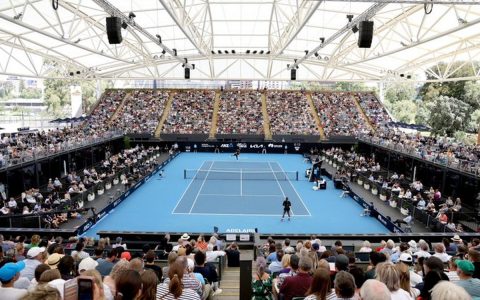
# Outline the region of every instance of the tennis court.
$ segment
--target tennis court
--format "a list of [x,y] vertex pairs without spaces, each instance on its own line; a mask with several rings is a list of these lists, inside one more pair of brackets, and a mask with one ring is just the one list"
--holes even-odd
[[[314,191],[311,184],[304,175],[306,168],[312,166],[305,162],[302,155],[290,154],[258,154],[242,153],[238,161],[229,153],[181,153],[164,168],[163,178],[155,174],[147,182],[140,186],[112,211],[86,232],[85,236],[93,236],[101,230],[169,232],[212,232],[214,225],[222,232],[247,232],[256,229],[262,233],[294,234],[305,233],[385,233],[389,231],[375,218],[361,217],[363,210],[353,199],[339,197],[341,190],[334,189],[332,181],[327,180],[327,190]],[[290,221],[281,222],[282,206],[284,195],[290,198],[294,215]]]
[[200,169],[184,170],[184,178],[191,181],[177,205],[173,210],[173,214],[254,215],[263,216],[279,216],[279,208],[287,195],[292,203],[292,215],[297,216],[311,216],[302,199],[292,184],[290,180],[298,180],[298,171],[285,171],[277,161],[259,162],[227,161],[204,161]]

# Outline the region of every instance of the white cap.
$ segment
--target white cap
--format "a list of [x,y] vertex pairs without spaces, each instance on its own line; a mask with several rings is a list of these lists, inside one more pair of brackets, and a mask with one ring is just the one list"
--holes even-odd
[[411,255],[407,253],[402,253],[399,258],[399,261],[407,263],[412,263],[413,260]]
[[99,263],[90,257],[86,257],[88,258],[84,258],[79,264],[79,266],[78,268],[79,272],[84,271],[90,270],[94,270],[98,265],[98,264]]
[[33,247],[28,250],[27,255],[28,258],[34,258],[40,254],[44,252],[45,252],[45,247]]

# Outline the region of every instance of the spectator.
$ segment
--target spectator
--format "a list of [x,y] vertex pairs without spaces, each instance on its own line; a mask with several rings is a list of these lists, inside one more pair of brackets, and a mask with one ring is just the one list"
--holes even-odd
[[468,300],[472,299],[465,289],[459,286],[447,281],[441,281],[434,286],[431,292],[431,299],[438,300],[449,300],[453,299],[458,300]]
[[128,262],[125,260],[121,260],[116,263],[112,269],[112,270],[109,275],[104,277],[103,283],[108,286],[112,294],[112,295],[116,295],[116,285],[115,283],[120,274],[124,272],[126,270],[128,270]]
[[331,286],[330,278],[330,274],[328,270],[322,268],[318,268],[314,273],[311,285],[309,289],[306,294],[309,295],[304,299],[307,300],[326,299],[331,297],[333,294]]
[[445,250],[445,246],[441,243],[437,243],[434,247],[435,252],[433,256],[437,257],[444,263],[448,263],[448,262],[451,257],[451,256],[446,253]]
[[198,251],[194,256],[195,264],[196,265],[193,271],[193,272],[202,274],[202,275],[211,285],[215,295],[221,293],[222,291],[218,286],[218,274],[216,269],[214,265],[210,263],[206,263],[206,255],[202,251]]
[[286,277],[280,289],[280,293],[284,295],[284,300],[290,300],[294,297],[303,297],[311,286],[312,278],[309,273],[312,268],[312,263],[310,258],[305,256],[301,256],[299,263],[299,268],[296,276]]
[[[412,298],[415,299],[420,293],[420,291],[412,286],[414,286],[410,277],[411,273],[407,264],[401,263],[399,263],[395,265],[395,266],[399,274],[400,286],[400,288],[409,293]],[[419,275],[414,273],[414,274],[418,276]],[[422,280],[421,277],[420,280]]]
[[396,300],[399,299],[413,299],[413,297],[406,291],[400,288],[400,276],[399,272],[391,262],[385,262],[377,265],[376,279],[386,284],[387,288],[390,290],[392,299]]
[[97,259],[98,265],[96,269],[101,275],[102,276],[107,276],[111,271],[113,267],[116,260],[117,253],[116,249],[111,249],[108,253],[107,257],[104,259],[105,258],[101,258]]
[[140,275],[138,272],[131,270],[124,270],[118,274],[118,276],[115,280],[115,299],[131,300],[135,300],[140,299],[142,291],[142,280]]
[[225,250],[227,257],[227,266],[230,267],[239,267],[240,265],[240,252],[236,243],[237,242],[232,242]]
[[184,274],[184,267],[180,264],[176,262],[169,267],[168,277],[169,281],[162,283],[157,286],[157,292],[156,299],[172,300],[176,299],[183,300],[200,300],[200,296],[192,289],[184,288],[182,283]]
[[1,284],[0,291],[0,299],[10,299],[15,300],[20,299],[26,295],[27,291],[23,289],[14,288],[14,283],[18,280],[20,276],[20,272],[25,268],[25,264],[22,260],[21,262],[15,263],[10,262],[3,265],[0,269],[0,280]]
[[384,283],[374,279],[370,279],[365,281],[360,290],[360,298],[363,300],[391,300],[391,294],[388,288]]
[[252,300],[272,300],[272,279],[270,275],[265,272],[267,267],[266,260],[262,257],[258,257],[256,261],[256,272],[252,284]]
[[24,260],[25,264],[25,265],[24,269],[23,267],[21,273],[21,277],[25,277],[29,280],[31,281],[34,277],[34,273],[37,266],[43,263],[45,259],[44,255],[45,253],[45,248],[43,247],[32,247],[27,253],[27,259]]
[[283,250],[280,249],[276,251],[276,260],[272,261],[269,266],[268,269],[269,270],[271,274],[275,274],[278,275],[283,268],[282,263],[282,261],[284,254]]
[[366,279],[374,279],[376,276],[376,266],[380,263],[384,262],[388,259],[387,258],[384,253],[380,253],[373,251],[371,252],[370,253],[370,264],[369,268],[370,268],[365,274]]
[[364,241],[362,245],[362,248],[360,248],[359,252],[372,252],[372,250],[371,245],[369,241]]
[[141,274],[142,286],[141,295],[139,299],[140,300],[155,300],[156,298],[157,290],[157,286],[159,282],[158,275],[152,270],[144,270],[146,271]]
[[169,253],[167,260],[168,265],[162,268],[162,276],[166,276],[164,275],[168,274],[169,267],[175,262],[178,256],[177,253],[176,253],[172,251],[172,252]]
[[159,281],[162,279],[162,269],[161,267],[156,265],[154,261],[156,256],[154,251],[153,250],[149,250],[145,255],[145,261],[144,268],[147,269],[154,271],[157,276]]
[[263,121],[261,95],[258,91],[224,91],[220,98],[220,105],[218,113],[217,129],[217,133],[222,134],[252,134],[259,135],[263,134]]
[[354,299],[354,297],[356,289],[354,278],[351,274],[345,271],[341,271],[336,274],[334,282],[335,292],[337,299]]
[[470,261],[466,260],[456,260],[457,268],[457,273],[460,280],[454,283],[462,287],[469,293],[472,298],[480,297],[480,279],[471,277],[475,271],[475,266]]
[[468,250],[468,260],[472,262],[475,267],[475,272],[474,270],[473,278],[475,278],[480,279],[480,251],[476,250],[472,248]]

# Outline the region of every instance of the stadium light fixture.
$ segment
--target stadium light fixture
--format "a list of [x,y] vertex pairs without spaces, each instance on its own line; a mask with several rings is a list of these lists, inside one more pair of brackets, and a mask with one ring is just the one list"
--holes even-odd
[[246,54],[250,54],[250,50],[246,50]]

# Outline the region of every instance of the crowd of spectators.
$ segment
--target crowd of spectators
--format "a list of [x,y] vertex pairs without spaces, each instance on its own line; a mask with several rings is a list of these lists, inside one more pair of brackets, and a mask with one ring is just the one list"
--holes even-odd
[[138,181],[141,177],[150,172],[155,168],[155,163],[153,159],[147,159],[153,152],[159,150],[158,146],[146,148],[142,146],[137,146],[130,149],[126,149],[111,156],[107,150],[107,158],[102,161],[98,166],[86,168],[79,172],[75,171],[71,171],[65,178],[60,179],[57,177],[49,179],[47,186],[39,188],[31,188],[22,193],[19,197],[9,196],[3,183],[0,184],[0,190],[5,191],[0,194],[2,206],[0,210],[0,215],[15,215],[22,214],[26,216],[31,215],[41,215],[42,225],[48,228],[57,228],[70,218],[74,218],[78,216],[78,212],[74,211],[83,208],[85,197],[75,197],[87,193],[95,195],[95,190],[89,189],[95,186],[99,189],[104,189],[107,182],[112,185],[113,178],[121,171],[122,183],[127,186],[134,182]]
[[312,99],[316,107],[322,126],[327,137],[334,136],[357,136],[363,133],[367,133],[370,131],[365,120],[355,104],[355,95],[351,93],[341,92],[317,92],[312,94]]
[[269,115],[270,127],[272,135],[301,135],[305,134],[312,135],[319,135],[315,120],[310,113],[310,108],[306,96],[304,92],[270,91],[267,94],[267,110]]
[[[131,249],[119,236],[113,244],[108,238],[102,238],[97,241],[89,238],[70,237],[66,242],[61,237],[53,238],[42,237],[35,235],[28,241],[25,236],[10,237],[6,239],[0,234],[0,299],[18,300],[45,299],[60,300],[65,298],[73,286],[74,295],[80,289],[85,293],[81,299],[103,300],[108,299],[142,299],[146,300],[167,299],[196,300],[210,299],[223,292],[219,287],[219,277],[218,270],[213,262],[219,257],[226,255],[229,267],[238,267],[240,254],[235,242],[226,247],[223,241],[215,233],[208,241],[201,235],[195,240],[185,233],[174,247],[168,234],[157,243],[147,243],[140,249]],[[77,280],[90,276],[93,280],[91,288],[77,288]],[[168,265],[162,268],[157,264],[157,260],[168,255]]]
[[169,95],[168,91],[160,90],[137,90],[131,92],[131,95],[127,97],[126,101],[119,112],[115,120],[113,120],[115,128],[124,133],[146,133],[153,134],[158,124],[161,117],[167,100]]
[[444,137],[425,136],[419,133],[409,133],[389,127],[384,127],[377,129],[376,133],[370,133],[364,136],[365,139],[376,144],[416,156],[422,159],[427,160],[477,174],[480,172],[480,148],[476,145],[467,145],[452,138]]
[[[325,151],[325,155],[342,164],[343,165],[334,177],[343,178],[347,180],[354,180],[360,175],[378,188],[380,197],[392,207],[402,207],[397,203],[400,201],[406,201],[410,215],[414,209],[426,212],[431,218],[439,221],[440,228],[432,228],[436,230],[449,230],[453,232],[463,232],[464,229],[461,223],[455,224],[453,218],[458,217],[458,213],[462,211],[462,201],[458,197],[454,199],[450,196],[444,198],[438,188],[430,187],[425,187],[420,180],[411,182],[406,179],[404,175],[395,172],[388,178],[381,168],[379,163],[375,161],[373,157],[367,158],[353,151],[349,151],[333,147]],[[402,224],[411,222],[401,222]],[[444,229],[441,225],[445,225]]]
[[127,93],[121,90],[109,90],[104,93],[97,106],[92,113],[83,123],[79,124],[72,123],[70,127],[67,127],[45,131],[21,131],[15,134],[3,134],[0,140],[0,168],[11,165],[24,162],[84,145],[90,144],[97,141],[119,135],[114,126],[107,126],[109,120]]
[[188,134],[208,134],[210,130],[212,120],[214,103],[215,91],[211,90],[191,90],[187,91],[180,91],[175,94],[168,118],[167,118],[163,127],[163,133]]
[[112,130],[110,129],[115,128],[116,124],[109,124],[109,122],[116,111],[124,99],[127,94],[126,90],[108,90],[104,92],[102,97],[90,115],[90,118],[84,122],[83,126],[95,132],[102,132]]
[[373,93],[357,93],[356,96],[361,107],[367,117],[372,125],[376,127],[384,126],[385,125],[392,121],[391,118],[386,110],[385,106],[381,103]]
[[[325,299],[361,299],[365,300],[416,299],[434,299],[438,300],[461,299],[475,299],[480,296],[480,239],[474,238],[468,244],[457,236],[432,245],[424,240],[396,243],[392,240],[382,241],[376,248],[368,241],[364,242],[360,252],[368,253],[370,265],[364,270],[354,252],[346,249],[341,241],[337,241],[330,247],[323,246],[321,240],[313,236],[308,240],[298,240],[294,245],[288,238],[281,242],[269,238],[264,245],[259,245],[259,254],[255,264],[255,270],[252,286],[253,300],[280,299],[290,300],[300,296],[308,300]],[[436,251],[429,251],[432,246]]]
[[263,134],[263,120],[261,94],[257,91],[242,91],[233,90],[229,91],[223,91],[220,100],[220,106],[218,111],[217,130],[217,134],[250,134],[259,135]]

